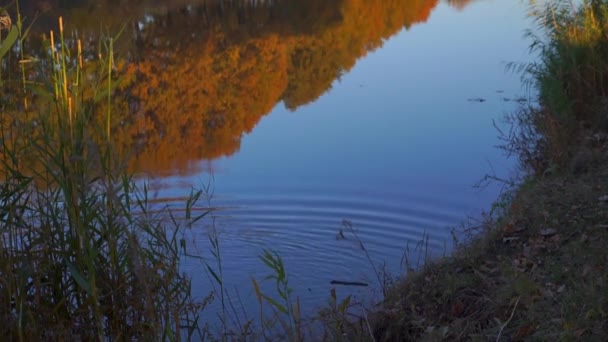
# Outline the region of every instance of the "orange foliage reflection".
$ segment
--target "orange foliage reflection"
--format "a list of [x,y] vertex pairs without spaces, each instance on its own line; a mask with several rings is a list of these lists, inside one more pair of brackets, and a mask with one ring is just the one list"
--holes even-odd
[[291,110],[314,100],[327,91],[338,77],[351,69],[359,58],[382,45],[383,41],[403,28],[426,21],[439,0],[359,0],[325,1],[307,1],[304,8],[293,9],[293,3],[277,1],[274,6],[283,6],[280,13],[293,13],[293,19],[282,17],[273,22],[273,7],[258,6],[254,8],[232,7],[221,10],[211,6],[203,6],[186,11],[178,11],[156,18],[137,32],[138,60],[127,67],[126,72],[136,77],[130,91],[131,101],[135,103],[130,122],[123,133],[136,148],[134,165],[139,169],[161,172],[171,169],[187,167],[192,161],[227,156],[238,151],[242,135],[251,131],[263,116],[267,114],[281,101]]
[[[43,7],[51,18],[64,12],[81,34],[87,35],[89,44],[94,45],[100,40],[93,33],[96,19],[111,27],[124,22],[124,16],[129,24],[117,46],[130,58],[117,63],[118,70],[122,75],[120,89],[116,93],[113,111],[114,139],[120,150],[131,151],[129,159],[132,171],[143,171],[155,173],[190,172],[199,160],[228,156],[239,150],[243,134],[251,132],[260,120],[282,101],[290,111],[311,102],[330,89],[334,81],[353,67],[358,59],[382,45],[384,41],[401,30],[426,21],[440,0],[287,0],[261,1],[179,0],[175,1],[141,0],[119,3],[122,16],[115,16],[117,2],[112,0],[88,1],[84,0],[70,4],[70,9],[61,8],[62,2],[38,0],[31,2],[32,11]],[[163,9],[146,10],[150,3],[166,3]],[[462,4],[463,0],[450,0]],[[46,22],[43,16],[38,22]]]

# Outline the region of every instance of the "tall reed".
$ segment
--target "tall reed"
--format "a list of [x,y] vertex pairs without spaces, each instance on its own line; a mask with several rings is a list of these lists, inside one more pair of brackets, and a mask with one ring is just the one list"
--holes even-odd
[[608,0],[584,0],[580,6],[569,0],[535,1],[531,0],[530,11],[539,29],[528,34],[533,40],[530,49],[538,54],[538,60],[534,63],[519,65],[510,65],[523,72],[529,85],[538,90],[540,107],[534,108],[526,108],[509,118],[513,123],[514,130],[505,135],[506,149],[520,156],[524,165],[532,172],[540,173],[555,169],[567,168],[577,153],[571,146],[579,146],[575,142],[591,131],[608,132]]
[[[168,220],[171,214],[167,209],[152,210],[146,186],[137,187],[132,177],[127,174],[111,140],[112,117],[110,107],[116,80],[113,74],[113,38],[107,38],[107,49],[100,51],[98,60],[84,61],[82,42],[67,37],[63,21],[59,18],[59,32],[51,32],[47,44],[48,58],[39,62],[28,83],[38,96],[38,100],[26,109],[18,106],[2,114],[1,126],[0,253],[0,335],[9,340],[180,340],[193,338],[203,304],[192,301],[190,279],[180,271],[180,261],[186,251],[182,236],[190,225],[179,220]],[[194,222],[202,217],[188,215],[188,221]],[[95,126],[104,121],[103,133]],[[186,204],[191,207],[197,196]]]
[[556,0],[541,5],[536,3],[532,8],[532,13],[544,37],[536,36],[531,49],[538,51],[540,60],[529,70],[537,84],[540,94],[540,99],[544,105],[557,112],[574,115],[578,119],[589,119],[590,112],[585,111],[593,108],[599,98],[605,98],[608,94],[608,2],[604,0],[586,0],[578,7],[572,1]]

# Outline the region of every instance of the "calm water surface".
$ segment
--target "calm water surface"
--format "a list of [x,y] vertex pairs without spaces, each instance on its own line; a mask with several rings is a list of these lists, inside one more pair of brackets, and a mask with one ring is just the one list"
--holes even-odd
[[[510,100],[526,94],[517,75],[505,72],[505,62],[530,60],[522,30],[526,29],[525,6],[514,0],[438,2],[434,0],[372,1],[294,1],[261,2],[260,8],[247,5],[225,8],[203,2],[165,2],[173,5],[143,4],[123,9],[128,23],[127,35],[134,38],[122,43],[137,62],[139,81],[132,89],[136,104],[129,109],[147,131],[133,158],[133,168],[151,184],[158,202],[180,208],[191,187],[211,183],[213,216],[194,228],[192,239],[202,254],[209,257],[208,233],[214,229],[219,232],[225,281],[229,289],[238,288],[246,303],[254,303],[249,277],[261,278],[269,272],[257,257],[265,247],[274,249],[284,258],[291,283],[307,310],[326,302],[333,279],[376,283],[370,264],[352,235],[344,230],[345,239],[336,237],[344,219],[350,221],[374,261],[396,275],[404,274],[400,259],[407,245],[412,250],[421,239],[428,237],[428,255],[439,256],[451,250],[451,230],[467,218],[488,209],[500,190],[496,183],[482,190],[473,187],[487,172],[506,177],[515,164],[494,147],[499,143],[493,123],[518,105]],[[85,28],[96,26],[92,13],[113,13],[103,5],[85,7],[79,3],[72,7],[46,9],[38,24],[44,28],[58,12]],[[203,296],[209,288],[209,278],[200,262],[186,263],[194,278],[194,288]],[[356,291],[351,288],[338,288],[341,296]],[[485,102],[468,101],[481,97]]]

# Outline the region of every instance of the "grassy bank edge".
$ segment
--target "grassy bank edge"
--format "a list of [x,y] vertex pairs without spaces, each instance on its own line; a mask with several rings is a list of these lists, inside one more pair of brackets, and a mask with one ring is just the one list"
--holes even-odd
[[516,127],[506,138],[505,149],[517,155],[527,176],[522,183],[497,200],[494,206],[502,209],[499,214],[486,216],[479,233],[473,239],[458,247],[454,255],[435,262],[401,280],[391,288],[381,308],[371,318],[370,331],[357,333],[363,340],[388,341],[489,341],[551,340],[574,341],[608,341],[608,223],[608,87],[608,2],[604,0],[585,1],[578,8],[571,2],[557,0],[530,7],[544,37],[532,36],[532,50],[539,53],[539,62],[519,67],[539,92],[539,106],[523,108],[509,117]]
[[455,255],[428,265],[418,272],[411,274],[392,288],[383,304],[383,309],[375,315],[373,322],[375,341],[416,340],[478,340],[482,341],[533,340],[605,340],[608,336],[608,253],[605,248],[608,237],[608,207],[604,198],[608,192],[608,158],[604,158],[600,166],[582,175],[561,175],[531,180],[517,191],[507,213],[498,220],[488,219],[484,225],[484,232],[468,244],[459,248]]

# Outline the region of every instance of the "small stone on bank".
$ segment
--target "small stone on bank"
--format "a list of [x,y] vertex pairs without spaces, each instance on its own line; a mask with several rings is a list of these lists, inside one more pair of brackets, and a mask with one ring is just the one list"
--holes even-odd
[[600,196],[598,199],[599,202],[603,202],[604,203],[608,202],[608,195],[602,195],[604,196]]

